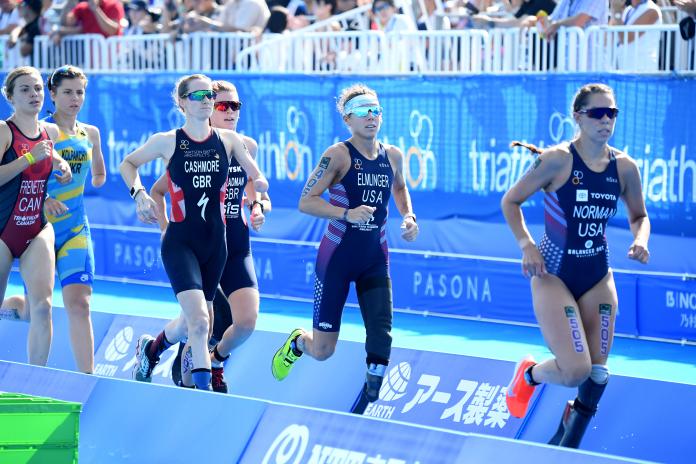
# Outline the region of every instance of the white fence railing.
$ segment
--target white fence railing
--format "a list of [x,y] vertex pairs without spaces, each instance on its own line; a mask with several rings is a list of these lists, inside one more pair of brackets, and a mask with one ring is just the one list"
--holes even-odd
[[696,52],[696,40],[684,41],[679,32],[679,26],[675,25],[657,26],[592,26],[586,30],[587,49],[593,52],[588,56],[587,71],[623,71],[652,73],[663,71],[692,71],[696,70],[694,61]]
[[486,71],[496,73],[523,72],[547,72],[551,71],[566,72],[578,72],[583,71],[587,52],[584,31],[578,28],[566,28],[559,32],[555,40],[547,41],[539,34],[536,28],[509,28],[505,29],[493,29],[488,32]]
[[245,33],[196,33],[175,38],[168,34],[145,35],[105,38],[99,35],[79,35],[65,37],[56,45],[46,36],[36,36],[33,57],[19,57],[18,47],[7,49],[7,36],[0,36],[0,69],[7,70],[21,64],[31,64],[45,72],[67,63],[79,65],[87,71],[130,72],[176,71],[181,72],[244,71],[272,73],[442,74],[582,72],[628,72],[633,73],[696,72],[696,41],[683,41],[676,25],[658,26],[595,26],[584,30],[577,28],[562,28],[553,41],[546,41],[535,29],[505,29],[401,32],[387,34],[377,31],[318,32],[301,30],[290,34],[266,35],[261,38]]

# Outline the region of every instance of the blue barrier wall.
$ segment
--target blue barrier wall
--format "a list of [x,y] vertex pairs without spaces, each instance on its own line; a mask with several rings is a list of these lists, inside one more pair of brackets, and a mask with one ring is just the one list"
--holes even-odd
[[624,462],[623,458],[506,439],[420,427],[403,423],[392,423],[353,415],[274,404],[234,396],[99,377],[0,361],[0,390],[44,396],[84,403],[80,421],[79,462],[88,464],[186,462],[264,463],[287,464],[337,462],[407,464],[449,464],[457,462],[495,462],[505,459],[527,462],[600,463]]
[[[47,366],[54,368],[72,370],[76,369],[69,338],[68,318],[63,307],[53,307],[53,338]],[[0,320],[0,359],[15,362],[27,362],[26,346],[29,324],[22,322]],[[94,335],[94,345],[96,349],[109,331],[115,316],[107,313],[92,312],[91,316]]]
[[[519,438],[544,443],[553,435],[565,403],[576,395],[574,389],[546,386],[537,390],[530,406],[530,412],[524,420],[512,417],[507,410],[504,399],[505,390],[514,366],[513,362],[399,348],[394,348],[378,401],[368,406],[364,416],[429,426],[460,432],[475,433],[506,438]],[[681,420],[696,414],[696,386],[625,377],[612,376],[599,412],[587,433],[582,449],[642,459],[687,463],[690,428]],[[229,359],[226,378],[232,394],[280,402],[347,412],[361,391],[364,376],[364,345],[340,340],[334,357],[324,363],[304,358],[293,368],[293,374],[282,382],[275,381],[270,374],[270,360],[275,349],[284,340],[284,334],[258,331]],[[116,316],[105,338],[99,343],[95,361],[96,369],[104,376],[128,379],[133,365],[136,340],[140,334],[160,330],[164,321],[151,318]],[[169,374],[173,353],[171,348],[154,371],[153,382],[170,386]],[[659,431],[654,430],[655,418],[661,418]],[[645,398],[656,399],[646,403]]]

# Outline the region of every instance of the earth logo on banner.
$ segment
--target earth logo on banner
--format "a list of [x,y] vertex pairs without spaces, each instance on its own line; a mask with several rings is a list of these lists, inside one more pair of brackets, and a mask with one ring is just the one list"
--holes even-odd
[[131,326],[126,326],[117,333],[106,348],[104,358],[111,363],[122,359],[128,354],[128,351],[133,340],[133,330]]
[[[157,332],[161,326],[161,320],[145,318],[141,321],[134,317],[124,316],[119,316],[114,322],[104,338],[99,348],[95,353],[94,374],[101,376],[125,379],[131,379],[133,369],[137,362],[135,350],[136,341],[140,334]],[[160,362],[154,368],[152,374],[152,383],[171,384],[170,374],[172,365],[177,353],[177,344],[168,348],[161,356]]]
[[408,384],[411,374],[411,367],[409,363],[405,362],[400,362],[399,364],[391,369],[385,379],[380,390],[379,397],[382,400],[387,402],[397,400],[405,395]]

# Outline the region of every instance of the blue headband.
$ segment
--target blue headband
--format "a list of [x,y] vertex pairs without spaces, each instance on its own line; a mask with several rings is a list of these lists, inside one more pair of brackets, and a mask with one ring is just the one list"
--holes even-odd
[[353,112],[356,108],[366,106],[379,106],[379,102],[376,96],[369,94],[361,94],[352,98],[344,104],[343,116],[347,116]]

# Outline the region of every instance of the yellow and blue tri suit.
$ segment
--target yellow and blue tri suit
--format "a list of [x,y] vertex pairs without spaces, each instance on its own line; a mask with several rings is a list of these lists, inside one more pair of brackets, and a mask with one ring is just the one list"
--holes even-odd
[[[56,268],[63,287],[70,284],[81,284],[92,285],[95,270],[94,263],[94,255],[89,226],[84,206],[84,188],[87,175],[91,169],[93,144],[89,140],[86,128],[81,124],[77,122],[77,133],[73,136],[60,131],[58,140],[54,142],[55,149],[69,164],[72,171],[72,180],[68,184],[60,185],[53,175],[48,181],[48,192],[51,197],[65,204],[68,209],[65,213],[59,216],[46,215],[48,220],[52,223],[55,233]],[[47,122],[55,122],[52,117],[48,117]]]

